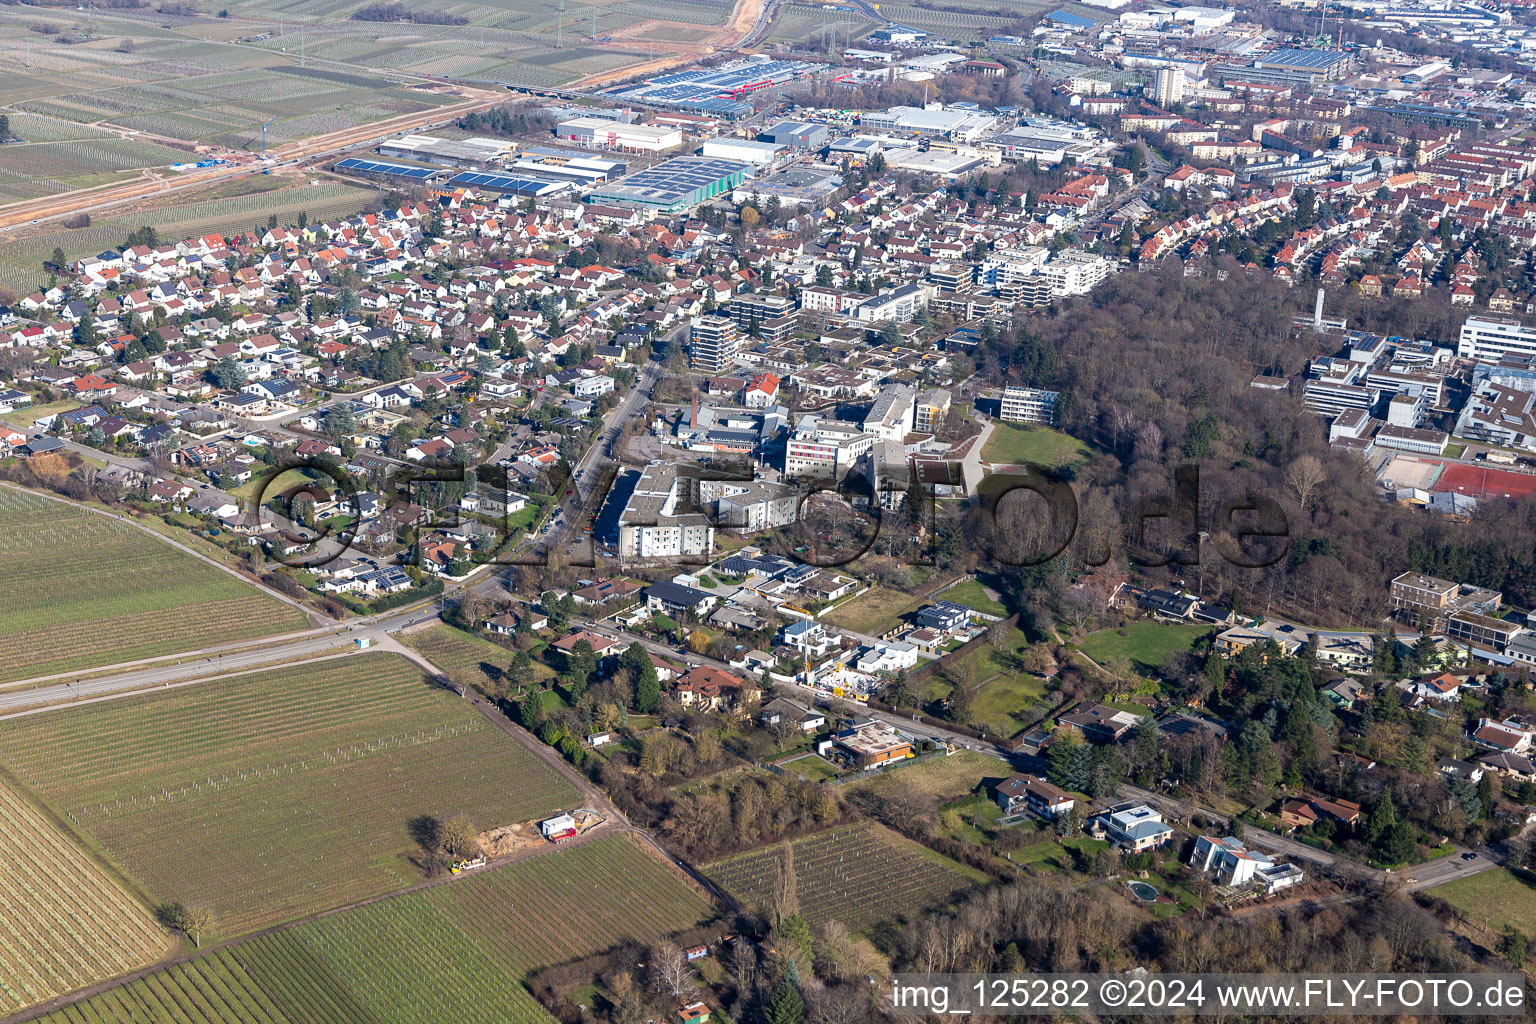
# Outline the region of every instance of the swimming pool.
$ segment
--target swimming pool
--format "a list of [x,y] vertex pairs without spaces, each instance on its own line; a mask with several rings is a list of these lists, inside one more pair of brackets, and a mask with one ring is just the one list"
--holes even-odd
[[1159,897],[1159,892],[1148,883],[1140,881],[1131,881],[1127,883],[1134,896],[1141,901],[1148,903],[1155,902]]

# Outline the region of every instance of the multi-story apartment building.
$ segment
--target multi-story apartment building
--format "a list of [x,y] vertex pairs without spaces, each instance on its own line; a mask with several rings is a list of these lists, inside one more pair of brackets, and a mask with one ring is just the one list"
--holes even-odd
[[1054,426],[1057,421],[1058,405],[1061,397],[1059,392],[1019,386],[1007,386],[1004,391],[1001,402],[1000,419],[1007,421],[1021,422]]
[[1153,100],[1157,105],[1166,109],[1183,101],[1185,78],[1184,69],[1177,67],[1165,67],[1157,70],[1153,90]]
[[952,401],[951,393],[944,389],[935,388],[924,391],[917,399],[914,406],[914,429],[921,432],[936,432],[949,411]]
[[708,315],[697,318],[693,323],[690,332],[690,364],[692,368],[701,372],[714,374],[723,372],[731,366],[741,341],[741,332],[737,325],[728,318],[718,315]]
[[712,509],[714,522],[723,528],[744,533],[763,531],[794,523],[800,517],[804,493],[800,488],[763,481],[725,481],[701,479],[696,482],[699,505]]
[[909,283],[884,291],[860,304],[853,311],[854,318],[862,322],[896,321],[905,322],[912,320],[918,311],[927,307],[932,293],[937,290],[934,286]]
[[676,465],[659,461],[652,463],[644,470],[619,519],[619,553],[622,558],[663,558],[685,556],[707,556],[713,553],[714,525],[698,508],[697,480],[681,475]]
[[1502,598],[1498,591],[1462,584],[1409,570],[1392,579],[1389,592],[1394,615],[1405,622],[1420,623],[1435,632],[1448,632],[1447,618],[1453,614],[1469,613],[1483,616],[1501,606]]
[[721,311],[734,322],[743,334],[754,334],[754,328],[765,321],[788,316],[792,318],[797,308],[794,299],[786,296],[773,294],[746,293],[734,297]]
[[861,424],[864,433],[888,440],[900,441],[912,430],[916,393],[912,388],[904,385],[893,385],[885,388],[879,393]]

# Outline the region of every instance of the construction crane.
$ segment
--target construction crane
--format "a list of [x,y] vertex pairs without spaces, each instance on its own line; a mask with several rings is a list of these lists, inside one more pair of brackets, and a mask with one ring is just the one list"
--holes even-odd
[[266,139],[267,133],[267,127],[279,118],[274,117],[261,125],[262,153],[262,159],[267,160],[267,143]]

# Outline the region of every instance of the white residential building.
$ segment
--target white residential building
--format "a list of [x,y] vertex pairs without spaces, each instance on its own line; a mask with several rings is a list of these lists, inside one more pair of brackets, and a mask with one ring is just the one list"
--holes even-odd
[[1019,386],[1007,386],[1003,393],[999,418],[1005,421],[1020,422],[1053,426],[1057,423],[1057,411],[1061,396],[1059,392]]

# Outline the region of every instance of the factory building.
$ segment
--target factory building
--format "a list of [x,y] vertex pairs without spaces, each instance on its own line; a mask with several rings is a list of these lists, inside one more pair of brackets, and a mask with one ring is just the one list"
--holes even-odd
[[783,210],[825,207],[844,182],[836,169],[802,165],[796,165],[778,173],[744,183],[732,192],[732,200],[738,204],[752,202],[765,204],[776,198]]
[[425,185],[436,175],[444,172],[431,168],[358,158],[347,158],[336,163],[333,169],[339,173],[397,184],[408,184]]
[[536,198],[553,195],[569,190],[572,184],[567,181],[552,181],[525,175],[468,171],[455,176],[447,183],[449,187],[471,189],[481,193]]
[[759,140],[806,151],[818,150],[826,146],[829,140],[829,131],[826,125],[804,122],[782,121],[766,129],[758,135]]
[[386,141],[377,148],[380,155],[452,167],[466,168],[496,166],[513,153],[516,144],[509,141],[478,137],[459,140],[452,140],[426,135],[412,135]]
[[593,190],[587,198],[592,202],[612,205],[638,207],[661,213],[672,213],[688,209],[733,190],[752,174],[752,164],[701,156],[687,156],[669,160]]
[[782,150],[782,146],[773,143],[733,138],[718,138],[703,142],[701,154],[707,157],[747,162],[761,166],[766,166],[774,162]]
[[509,171],[549,180],[568,180],[580,187],[596,185],[624,176],[629,168],[625,161],[542,147],[531,147],[520,154],[508,167]]
[[682,132],[676,128],[639,124],[625,124],[601,118],[585,116],[560,122],[554,131],[559,139],[591,149],[612,149],[636,152],[661,152],[682,146]]

